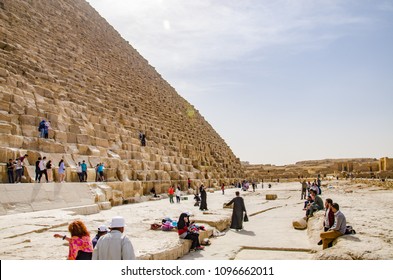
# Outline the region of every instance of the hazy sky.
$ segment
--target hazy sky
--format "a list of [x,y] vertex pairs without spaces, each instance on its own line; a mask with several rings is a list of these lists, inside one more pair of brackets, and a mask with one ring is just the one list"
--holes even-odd
[[257,163],[288,164],[303,160],[334,158],[393,156],[393,1],[363,0],[274,0],[205,0],[191,1],[169,0],[87,0],[168,82],[204,116],[242,161]]

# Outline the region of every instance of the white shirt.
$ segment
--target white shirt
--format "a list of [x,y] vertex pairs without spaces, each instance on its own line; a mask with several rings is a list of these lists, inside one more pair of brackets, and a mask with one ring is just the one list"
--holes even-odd
[[94,249],[92,259],[95,260],[134,260],[136,259],[133,247],[131,242],[127,236],[123,235],[120,231],[116,230],[112,230],[112,231],[101,237],[98,241]]

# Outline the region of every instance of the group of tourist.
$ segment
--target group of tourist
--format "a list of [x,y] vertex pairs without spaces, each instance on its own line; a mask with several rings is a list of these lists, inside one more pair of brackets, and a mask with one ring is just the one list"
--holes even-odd
[[320,235],[321,240],[318,243],[318,245],[322,245],[324,250],[325,249],[332,246],[332,242],[338,237],[345,234],[347,227],[346,223],[346,219],[343,213],[339,210],[340,208],[338,203],[333,203],[333,199],[327,198],[324,203],[320,195],[322,194],[321,186],[321,182],[319,176],[312,185],[310,182],[306,183],[305,179],[302,183],[302,187],[301,198],[304,199],[305,197],[305,193],[308,192],[307,201],[306,199],[304,209],[306,212],[306,219],[313,217],[314,213],[321,210],[325,210],[324,217],[323,225],[324,231]]
[[54,238],[60,238],[68,242],[69,247],[68,260],[135,260],[135,255],[132,243],[124,233],[126,225],[124,218],[120,216],[117,216],[112,218],[109,228],[102,224],[98,229],[97,235],[92,240],[86,225],[80,220],[76,220],[69,224],[68,229],[71,235],[69,238],[67,235],[54,234]]
[[6,165],[7,169],[7,174],[9,183],[21,183],[22,179],[22,177],[24,174],[24,161],[28,156],[26,153],[25,155],[18,158],[14,160],[10,158]]
[[44,119],[38,124],[39,137],[42,138],[48,139],[49,133],[50,128],[51,130],[51,125],[50,121]]

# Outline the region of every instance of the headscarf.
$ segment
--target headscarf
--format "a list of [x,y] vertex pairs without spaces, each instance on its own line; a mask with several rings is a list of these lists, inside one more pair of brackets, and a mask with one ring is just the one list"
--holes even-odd
[[179,218],[178,220],[177,227],[179,229],[183,229],[184,227],[189,225],[189,222],[186,223],[184,219],[185,217],[189,217],[188,213],[182,213]]

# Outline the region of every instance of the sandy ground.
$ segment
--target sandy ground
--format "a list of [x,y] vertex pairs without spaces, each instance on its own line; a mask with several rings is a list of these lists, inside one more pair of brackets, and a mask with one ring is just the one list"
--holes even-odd
[[[273,184],[272,189],[258,187],[256,192],[240,192],[245,200],[247,211],[251,220],[244,224],[244,230],[239,232],[228,230],[223,231],[222,236],[210,238],[212,244],[202,251],[187,253],[180,259],[210,259],[214,260],[237,259],[249,260],[264,259],[286,260],[295,259],[301,260],[314,259],[393,259],[393,246],[391,242],[393,235],[393,218],[392,211],[393,191],[361,184],[351,184],[345,181],[335,182],[323,182],[331,187],[323,187],[322,199],[330,197],[341,206],[342,212],[346,215],[348,224],[353,226],[357,234],[339,238],[333,247],[323,251],[317,244],[322,224],[322,212],[311,219],[307,230],[294,230],[291,222],[304,216],[303,202],[300,198],[300,183],[287,183]],[[189,211],[193,213],[192,219],[211,228],[202,221],[226,223],[231,215],[232,209],[223,209],[222,205],[234,197],[235,189],[227,189],[225,195],[218,191],[209,194],[207,199],[209,211],[204,213],[194,206],[192,196],[178,204],[170,204],[167,199],[120,206],[95,214],[83,216],[62,210],[53,210],[0,216],[0,259],[37,259],[42,260],[66,258],[68,251],[67,243],[59,239],[52,238],[54,233],[67,234],[67,224],[77,218],[84,221],[94,237],[98,225],[108,224],[112,217],[118,215],[124,216],[127,224],[126,233],[131,239],[138,257],[160,253],[168,258],[173,257],[164,253],[180,246],[183,241],[178,239],[177,232],[154,231],[149,229],[151,223],[158,222],[166,216],[176,220],[182,211]],[[269,201],[265,199],[266,194],[277,194],[278,200]]]

